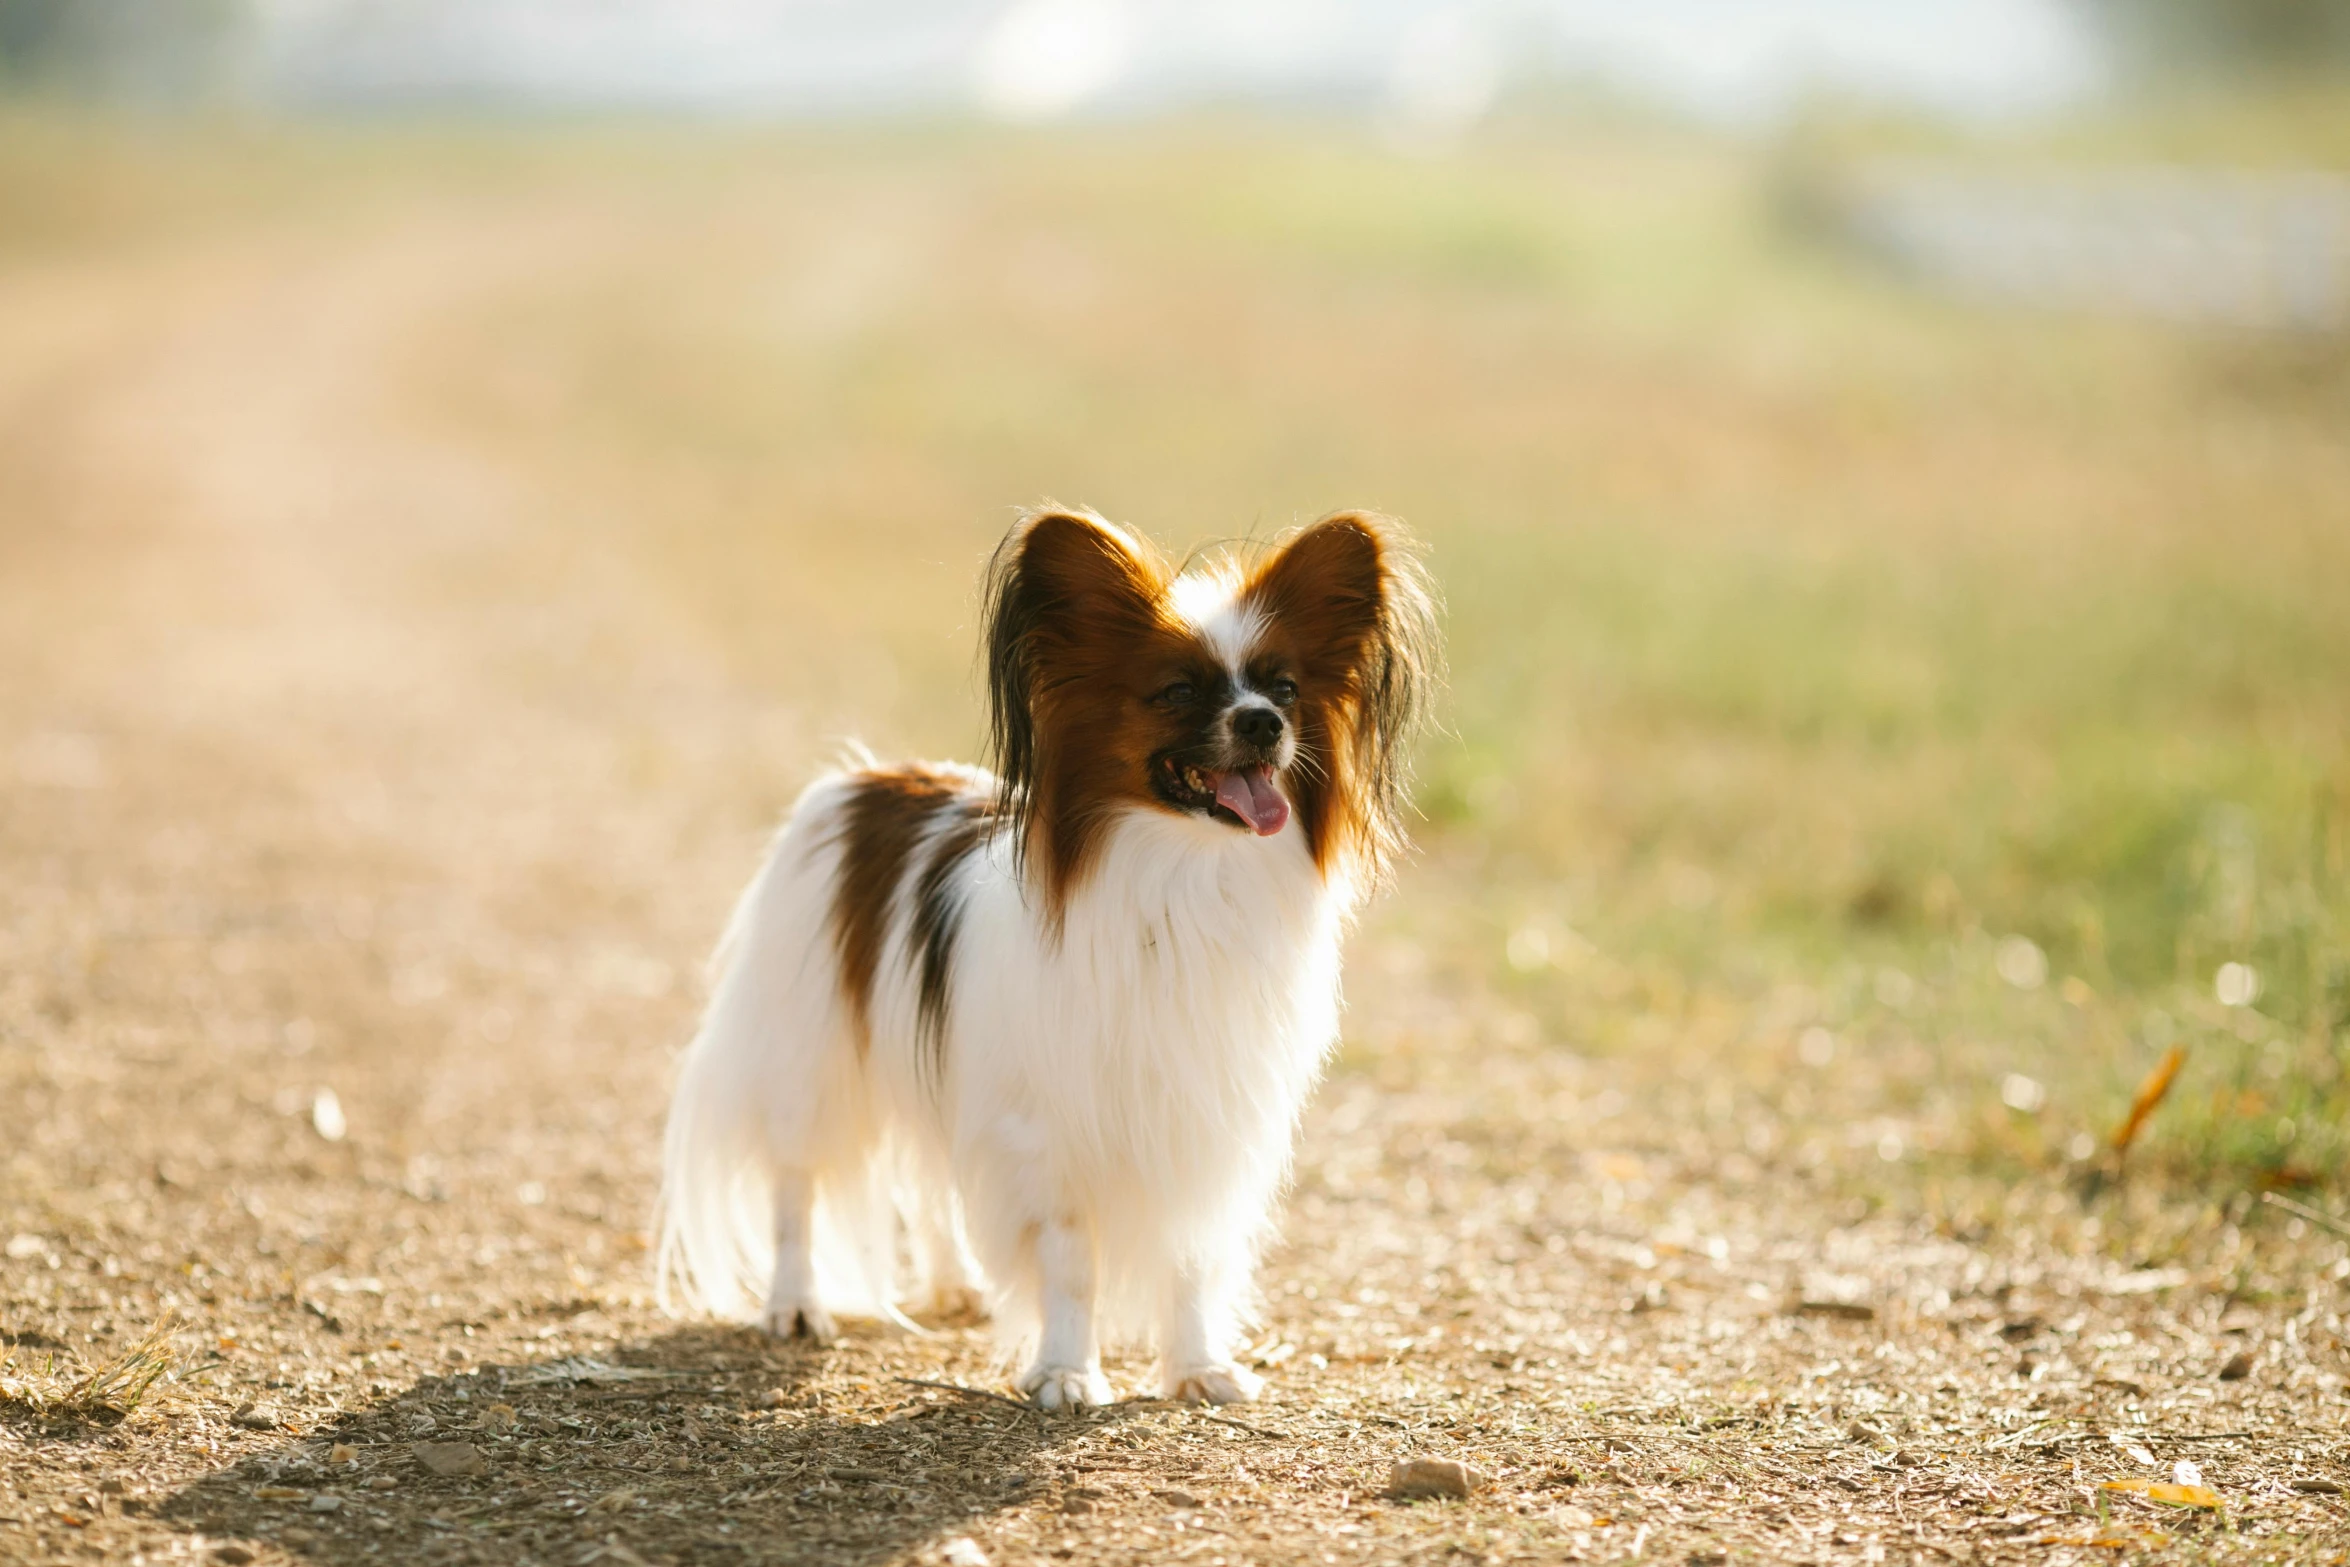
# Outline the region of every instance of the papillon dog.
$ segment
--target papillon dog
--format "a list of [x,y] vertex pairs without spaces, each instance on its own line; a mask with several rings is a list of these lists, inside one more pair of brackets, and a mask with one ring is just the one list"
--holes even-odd
[[820,778],[802,794],[728,925],[706,1014],[684,1058],[667,1124],[657,1266],[664,1299],[828,1342],[837,1316],[986,1303],[1023,1392],[1047,1410],[1108,1403],[1101,1346],[1156,1340],[1162,1397],[1220,1403],[1253,1399],[1261,1384],[1240,1359],[1258,1253],[1269,1234],[1301,1109],[1338,1035],[1341,935],[1403,846],[1407,750],[1438,661],[1431,598],[1410,543],[1391,520],[1344,512],[1306,526],[1251,565],[1229,559],[1178,570],[1137,536],[1081,509],[1026,513],[998,548],[986,575],[984,653],[994,773],[955,764],[861,765]]

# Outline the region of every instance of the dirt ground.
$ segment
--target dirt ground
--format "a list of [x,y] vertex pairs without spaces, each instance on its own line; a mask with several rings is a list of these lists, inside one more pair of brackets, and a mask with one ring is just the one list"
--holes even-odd
[[[0,301],[0,1336],[0,1561],[962,1562],[1817,1561],[2345,1560],[2350,1540],[2343,1244],[2320,1225],[2255,1225],[2247,1200],[1983,1183],[1928,1192],[1869,1160],[1815,1167],[1797,1156],[1808,1126],[1673,1048],[1594,1058],[1534,1047],[1393,952],[1378,918],[1356,945],[1349,1049],[1310,1115],[1255,1355],[1270,1380],[1264,1403],[1211,1413],[1136,1398],[1078,1418],[1018,1408],[971,1324],[910,1336],[865,1329],[821,1353],[653,1309],[645,1246],[666,1077],[695,1010],[701,959],[765,829],[831,738],[735,672],[623,559],[583,545],[527,479],[443,438],[389,391],[410,342],[463,320],[479,292],[580,240],[559,220],[521,210],[506,220],[320,229],[10,271]],[[173,1364],[128,1415],[66,1398],[79,1369],[123,1352],[162,1321]],[[1390,1498],[1390,1469],[1409,1456],[1465,1460],[1485,1478],[1466,1500]],[[1401,899],[1474,884],[1437,846]],[[2216,1509],[2107,1485],[2207,1486]],[[1710,1038],[1778,1037],[1781,1021],[1730,1018]]]

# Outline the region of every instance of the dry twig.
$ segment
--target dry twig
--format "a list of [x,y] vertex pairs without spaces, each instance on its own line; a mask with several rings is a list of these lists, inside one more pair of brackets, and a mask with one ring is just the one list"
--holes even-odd
[[2350,1237],[2350,1225],[2321,1211],[2272,1191],[2265,1191],[2260,1195],[2263,1203],[2281,1208],[2294,1215],[2341,1236]]

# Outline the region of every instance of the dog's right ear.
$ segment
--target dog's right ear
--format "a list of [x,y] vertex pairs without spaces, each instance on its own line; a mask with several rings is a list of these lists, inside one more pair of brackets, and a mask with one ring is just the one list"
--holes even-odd
[[1091,512],[1046,505],[1024,514],[998,546],[986,572],[983,642],[989,700],[990,759],[1001,780],[1003,807],[1022,824],[1038,771],[1040,727],[1055,690],[1117,665],[1159,621],[1167,574],[1148,545]]

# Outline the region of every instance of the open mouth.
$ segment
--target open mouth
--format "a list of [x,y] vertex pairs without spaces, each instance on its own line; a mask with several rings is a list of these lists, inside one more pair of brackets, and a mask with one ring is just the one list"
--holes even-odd
[[1180,808],[1205,813],[1232,826],[1245,828],[1262,837],[1280,832],[1289,819],[1289,805],[1267,766],[1239,769],[1220,769],[1198,766],[1170,756],[1159,763],[1157,782],[1161,796]]

